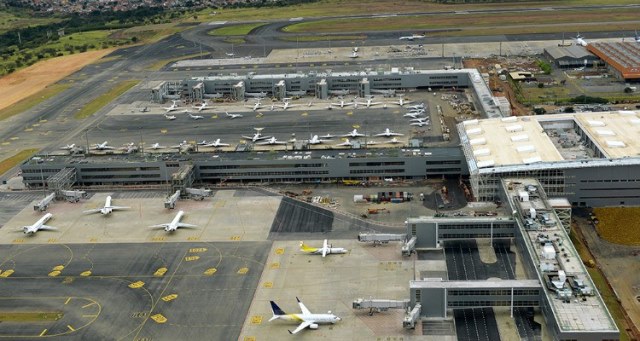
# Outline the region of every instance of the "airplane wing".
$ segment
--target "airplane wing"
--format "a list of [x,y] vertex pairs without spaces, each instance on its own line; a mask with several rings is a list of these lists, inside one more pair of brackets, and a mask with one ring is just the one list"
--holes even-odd
[[290,335],[291,334],[295,334],[304,329],[308,327],[313,323],[311,322],[304,321],[294,330],[293,331],[289,330]]
[[303,315],[312,315],[312,314],[308,308],[300,301],[298,297],[296,297],[297,300],[300,307],[301,311]]
[[385,136],[388,134],[384,133],[380,133],[378,134],[373,135],[375,136]]
[[322,257],[325,257],[328,251],[329,251],[328,242],[326,238],[323,243],[322,252]]
[[170,224],[168,224],[164,223],[166,224],[160,224],[148,226],[151,228],[165,228]]
[[101,211],[101,208],[99,208],[95,209],[87,210],[83,211],[84,214],[88,214],[97,213]]
[[38,230],[46,230],[50,231],[54,230],[58,230],[58,228],[51,226],[47,225],[43,225],[39,227]]
[[130,207],[116,206],[111,206],[109,207],[113,210],[123,210],[130,209]]
[[272,144],[268,141],[262,141],[264,142],[258,142],[254,144],[256,145],[267,145]]
[[196,225],[184,223],[178,223],[178,227],[183,228],[195,228],[198,226]]

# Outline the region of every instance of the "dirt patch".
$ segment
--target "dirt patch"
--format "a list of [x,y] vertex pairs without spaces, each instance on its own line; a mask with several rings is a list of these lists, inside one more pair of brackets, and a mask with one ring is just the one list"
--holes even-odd
[[0,98],[0,110],[12,105],[23,99],[28,97],[42,90],[49,85],[54,83],[79,70],[83,67],[99,59],[115,50],[115,48],[93,51],[55,58],[40,62],[26,68],[0,78],[0,93],[4,94]]
[[606,207],[602,208],[596,208],[592,211],[594,215],[593,220],[596,225],[596,229],[601,238],[616,244],[640,246],[640,208],[636,207]]

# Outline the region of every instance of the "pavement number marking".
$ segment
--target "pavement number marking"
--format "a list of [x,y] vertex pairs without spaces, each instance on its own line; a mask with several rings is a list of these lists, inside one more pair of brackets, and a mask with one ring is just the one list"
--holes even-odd
[[146,318],[147,316],[147,312],[135,312],[131,314],[131,318]]
[[280,255],[284,254],[285,250],[284,248],[277,248],[275,251],[276,254]]
[[56,243],[57,241],[57,239],[53,238],[51,238],[46,242],[51,243]]
[[207,248],[191,248],[190,250],[189,248],[189,253],[199,253],[206,252],[207,250]]
[[192,236],[190,237],[188,237],[187,240],[190,241],[196,241],[200,239],[200,237]]
[[23,243],[24,241],[24,239],[17,239],[13,240],[13,243]]
[[270,269],[278,269],[280,268],[280,264],[279,262],[275,262],[270,264]]
[[199,256],[187,256],[186,258],[185,256],[185,261],[189,262],[190,261],[194,261],[199,259],[201,257]]
[[349,116],[353,115],[353,113],[354,112],[350,111],[345,114]]
[[14,270],[10,269],[5,271],[0,274],[0,277],[5,278],[9,277],[10,275],[14,273]]
[[253,336],[247,336],[242,340],[247,341],[256,341],[256,338]]
[[211,276],[217,272],[217,269],[215,268],[210,268],[206,270],[205,270],[203,274],[207,276]]
[[262,316],[252,316],[251,321],[252,324],[261,324],[262,320]]
[[99,240],[97,238],[90,238],[90,243],[95,243]]
[[152,241],[160,242],[165,240],[165,237],[154,237],[153,236]]
[[271,288],[273,287],[273,283],[271,282],[265,282],[263,285],[264,288]]
[[80,276],[85,277],[87,277],[91,275],[93,273],[89,270],[85,271],[80,274]]
[[156,314],[149,317],[154,320],[157,323],[162,324],[167,322],[167,318],[165,317],[161,314]]
[[244,268],[240,268],[237,272],[239,274],[245,274],[250,270],[246,267],[242,267]]
[[162,268],[157,269],[154,274],[155,277],[161,277],[166,273],[168,269],[164,267],[160,267]]
[[239,241],[241,238],[241,236],[231,236],[230,240],[231,239],[233,241]]
[[142,281],[138,281],[130,284],[128,286],[133,289],[137,289],[143,287],[145,283]]
[[171,294],[166,296],[165,296],[160,299],[164,300],[162,301],[169,302],[176,299],[179,296],[176,294]]

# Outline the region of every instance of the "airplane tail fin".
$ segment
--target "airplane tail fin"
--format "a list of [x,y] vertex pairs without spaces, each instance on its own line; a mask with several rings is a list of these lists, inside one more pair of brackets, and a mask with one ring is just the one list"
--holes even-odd
[[269,323],[270,322],[278,318],[280,317],[278,316],[286,315],[286,314],[274,301],[270,301],[271,306],[273,314],[273,316],[269,319]]
[[307,245],[302,241],[300,243],[300,250],[304,252],[313,252],[317,251],[317,248],[311,247]]

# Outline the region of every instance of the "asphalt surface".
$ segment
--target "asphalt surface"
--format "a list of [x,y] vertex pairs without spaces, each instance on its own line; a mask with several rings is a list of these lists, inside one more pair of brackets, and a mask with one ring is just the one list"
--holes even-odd
[[492,341],[501,340],[495,316],[492,308],[471,308],[469,309],[458,309],[454,310],[454,317],[456,324],[456,335],[458,341]]
[[25,208],[28,204],[37,199],[43,198],[50,193],[36,192],[0,192],[0,228],[14,216]]
[[447,243],[445,247],[446,262],[450,280],[485,280],[490,278],[511,279],[515,279],[515,254],[509,250],[509,246],[499,243],[495,244],[494,249],[496,254],[497,262],[492,264],[487,264],[482,262],[479,255],[477,244],[475,240]]
[[333,213],[322,208],[309,204],[303,203],[288,197],[284,197],[281,202],[270,232],[282,233],[283,232],[297,232],[320,233],[330,232],[333,221]]
[[[8,338],[35,339],[41,336],[80,340],[232,340],[238,338],[259,279],[271,242],[238,242],[234,243],[158,243],[136,244],[49,244],[33,246],[9,245],[0,246],[0,267],[5,275],[9,269],[15,271],[5,278],[0,275],[0,309],[3,313],[28,312],[41,312],[62,315],[57,319],[19,323],[6,321],[0,324],[0,337]],[[157,273],[166,267],[165,274]]]

